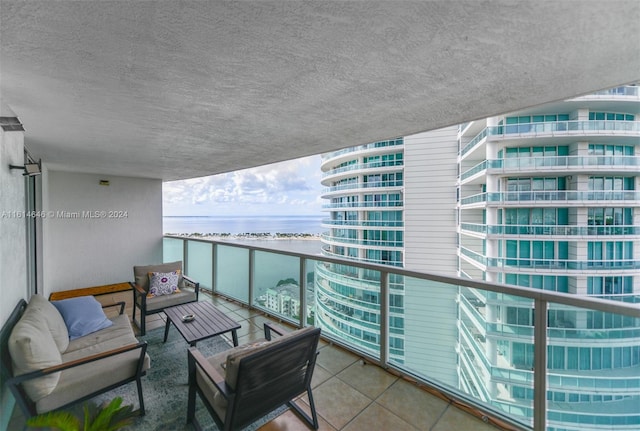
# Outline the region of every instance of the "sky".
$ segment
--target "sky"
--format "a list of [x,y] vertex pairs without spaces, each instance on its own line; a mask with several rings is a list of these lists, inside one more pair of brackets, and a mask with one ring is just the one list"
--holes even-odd
[[307,157],[223,174],[186,180],[167,182],[163,183],[163,216],[205,216],[228,215],[322,215],[321,208],[323,201],[320,197],[322,192],[320,163],[321,159],[320,155]]

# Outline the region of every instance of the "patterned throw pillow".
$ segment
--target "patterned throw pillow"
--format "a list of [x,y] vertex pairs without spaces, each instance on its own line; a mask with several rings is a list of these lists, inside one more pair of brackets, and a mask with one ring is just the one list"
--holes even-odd
[[164,295],[169,295],[180,291],[178,287],[180,273],[180,269],[169,273],[151,272],[149,274],[149,288],[148,297],[152,297]]

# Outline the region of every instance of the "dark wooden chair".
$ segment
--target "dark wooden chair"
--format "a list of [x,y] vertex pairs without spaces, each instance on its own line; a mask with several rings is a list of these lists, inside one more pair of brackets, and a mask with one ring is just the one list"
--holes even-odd
[[[146,335],[146,316],[161,312],[166,308],[192,302],[197,302],[199,298],[199,283],[183,274],[181,261],[178,261],[156,265],[134,266],[133,269],[135,281],[132,283],[133,297],[133,314],[132,318],[133,322],[137,324],[140,329],[140,335]],[[179,270],[180,274],[178,287],[181,291],[172,294],[153,297],[148,297],[149,289],[149,272],[170,272]],[[136,319],[137,310],[139,310],[140,318],[139,323]]]
[[[318,421],[311,389],[311,381],[317,354],[317,347],[321,332],[320,328],[308,327],[287,333],[281,328],[272,324],[264,323],[265,340],[239,346],[208,358],[204,357],[194,346],[188,351],[189,385],[187,423],[192,423],[197,431],[202,429],[195,416],[196,393],[200,398],[221,430],[237,430],[253,422],[286,403],[313,429],[318,429]],[[308,396],[311,413],[311,418],[291,400],[306,392]],[[271,332],[282,335],[271,341]]]

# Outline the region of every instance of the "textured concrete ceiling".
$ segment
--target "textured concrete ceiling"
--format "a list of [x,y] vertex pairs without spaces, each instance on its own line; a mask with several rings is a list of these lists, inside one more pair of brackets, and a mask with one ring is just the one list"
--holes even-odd
[[24,124],[26,146],[51,168],[108,174],[143,176],[170,180],[208,175],[290,159],[450,125],[634,81],[640,79],[640,4],[637,0],[557,1],[289,1],[16,1],[0,1],[0,107],[2,115],[16,114]]

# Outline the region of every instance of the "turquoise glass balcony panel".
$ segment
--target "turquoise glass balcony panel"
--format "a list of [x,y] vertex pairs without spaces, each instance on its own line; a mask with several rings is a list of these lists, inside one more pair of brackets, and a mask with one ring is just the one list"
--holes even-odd
[[318,261],[315,267],[315,288],[316,300],[315,319],[316,325],[322,328],[324,335],[339,342],[348,344],[376,359],[380,359],[380,350],[381,330],[380,321],[381,317],[380,302],[380,272],[373,270],[361,270],[349,265],[329,264]]
[[627,425],[640,430],[640,318],[564,305],[549,303],[549,312],[547,372],[548,378],[548,424],[560,421],[578,428],[596,425],[606,426]]
[[182,239],[170,238],[165,237],[163,240],[163,262],[168,262],[183,261],[184,246],[183,245],[184,243]]
[[634,134],[640,131],[640,121],[611,121],[599,120],[579,121],[561,121],[511,124],[488,127],[484,129],[463,147],[461,154],[463,156],[469,152],[489,136],[505,137],[516,134],[526,137],[534,137],[542,135],[549,136],[586,135],[610,134],[613,132]]
[[187,241],[187,249],[186,274],[190,277],[199,282],[201,286],[207,289],[212,289],[213,287],[212,263],[213,253],[213,244],[209,242]]
[[[300,322],[302,301],[300,289],[300,258],[292,256],[262,251],[255,251],[254,258],[254,284],[252,304],[258,308],[262,308],[270,313],[290,322],[296,323]],[[313,292],[304,299],[313,307]]]
[[488,225],[468,223],[461,223],[461,228],[468,231],[482,233],[487,233],[490,235],[526,235],[547,236],[551,235],[560,236],[607,236],[630,235],[640,235],[640,226],[624,225],[590,225],[586,226],[566,225],[517,225],[513,224],[507,225]]
[[404,349],[405,353],[403,362],[399,363],[390,358],[390,362],[394,365],[432,381],[454,388],[459,388],[459,379],[457,370],[458,356],[455,348],[458,338],[458,306],[457,302],[458,294],[458,286],[409,277],[405,277],[404,304]]
[[245,303],[249,303],[249,278],[250,273],[249,266],[249,251],[248,249],[218,244],[216,248],[215,277],[215,290],[219,293],[238,300]]

